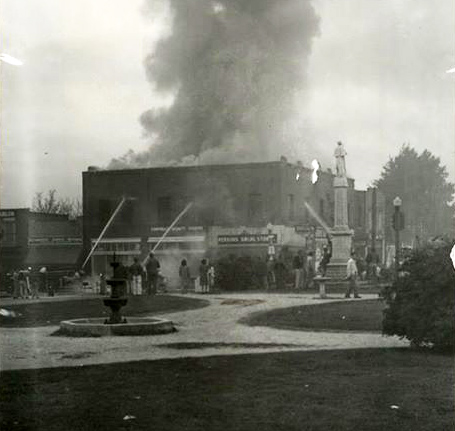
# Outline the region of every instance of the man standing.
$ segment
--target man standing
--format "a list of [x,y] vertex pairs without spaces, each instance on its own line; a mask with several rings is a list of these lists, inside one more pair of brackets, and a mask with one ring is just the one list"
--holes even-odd
[[297,290],[301,288],[302,286],[302,279],[303,265],[302,252],[300,249],[297,254],[294,256],[293,261],[294,283],[294,289]]
[[134,258],[134,263],[130,266],[129,270],[130,276],[131,274],[132,291],[132,295],[141,295],[142,291],[142,281],[143,269],[137,257]]
[[267,289],[272,289],[275,285],[276,281],[275,277],[274,266],[275,265],[274,260],[272,256],[268,256],[267,259],[266,267],[267,275]]
[[284,262],[283,255],[282,256],[281,252],[276,261],[274,266],[274,270],[276,285],[276,289],[280,290],[284,289],[286,285],[286,266]]
[[154,256],[153,252],[150,252],[148,260],[146,264],[147,282],[147,295],[155,295],[157,291],[158,278],[160,265],[159,261]]
[[310,251],[307,256],[305,268],[306,275],[306,279],[305,288],[308,289],[312,289],[314,284],[313,277],[314,279],[315,273],[314,264],[315,264],[314,260],[313,253],[314,252]]
[[351,292],[355,293],[354,294],[354,298],[360,298],[358,293],[357,280],[358,272],[356,263],[355,258],[355,252],[351,252],[351,256],[347,263],[347,278],[349,283],[346,291],[345,298],[350,298]]

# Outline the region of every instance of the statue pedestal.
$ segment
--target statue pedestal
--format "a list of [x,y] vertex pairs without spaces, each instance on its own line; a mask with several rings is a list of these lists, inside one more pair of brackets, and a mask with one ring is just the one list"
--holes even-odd
[[334,178],[335,208],[335,225],[332,231],[331,229],[332,255],[330,262],[327,267],[327,271],[326,275],[332,279],[339,280],[346,278],[346,266],[351,252],[353,231],[348,227],[348,208],[347,197],[348,181],[346,177],[337,177]]
[[346,268],[347,262],[350,257],[352,242],[352,238],[353,232],[349,229],[344,230],[331,230],[332,252],[332,256],[330,262],[327,267],[326,275],[332,279],[337,280],[346,279]]

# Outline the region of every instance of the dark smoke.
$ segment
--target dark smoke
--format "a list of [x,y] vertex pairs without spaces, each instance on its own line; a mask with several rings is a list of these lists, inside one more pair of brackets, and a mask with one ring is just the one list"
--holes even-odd
[[[309,0],[169,0],[174,21],[171,35],[157,44],[154,51],[145,60],[147,77],[157,92],[174,93],[174,102],[169,108],[144,112],[140,118],[146,137],[151,141],[150,150],[140,153],[131,152],[111,162],[110,168],[150,166],[175,162],[183,164],[275,160],[288,149],[292,136],[292,121],[304,122],[302,114],[294,111],[294,97],[305,88],[306,69],[313,39],[318,33],[319,20]],[[149,0],[147,6],[151,11],[157,4],[157,0]]]

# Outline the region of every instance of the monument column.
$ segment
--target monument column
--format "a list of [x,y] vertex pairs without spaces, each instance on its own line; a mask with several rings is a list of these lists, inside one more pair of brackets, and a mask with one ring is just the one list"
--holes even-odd
[[335,152],[336,164],[336,175],[333,182],[335,207],[334,222],[334,226],[330,233],[332,241],[332,256],[327,269],[327,276],[334,279],[342,279],[346,277],[346,265],[350,255],[352,244],[352,239],[353,231],[349,228],[348,215],[348,202],[347,198],[348,182],[346,172],[345,157],[347,154],[341,142],[338,142]]

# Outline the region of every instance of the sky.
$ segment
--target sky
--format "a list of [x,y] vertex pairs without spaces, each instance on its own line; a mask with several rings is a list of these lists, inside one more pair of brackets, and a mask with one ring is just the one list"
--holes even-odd
[[[56,0],[1,0],[0,5],[1,28],[0,51],[23,60],[23,67],[0,63],[1,83],[1,184],[0,204],[1,208],[30,207],[36,192],[56,189],[60,197],[80,198],[82,193],[82,172],[92,165],[103,166],[130,150],[141,152],[146,151],[150,143],[139,120],[143,113],[153,107],[169,106],[173,98],[159,93],[148,80],[144,60],[154,49],[158,40],[173,33],[166,0],[79,0],[75,3]],[[295,91],[296,116],[293,120],[293,145],[282,149],[290,161],[303,160],[306,165],[313,158],[320,160],[323,168],[334,167],[333,151],[337,141],[342,140],[348,153],[346,160],[348,174],[355,179],[357,189],[365,188],[377,178],[389,157],[397,155],[402,144],[407,142],[419,152],[428,149],[447,167],[450,181],[455,182],[455,111],[454,107],[455,73],[445,73],[455,66],[455,0],[383,0],[379,2],[364,0],[312,0],[312,5],[320,22],[306,61],[301,91]]]

